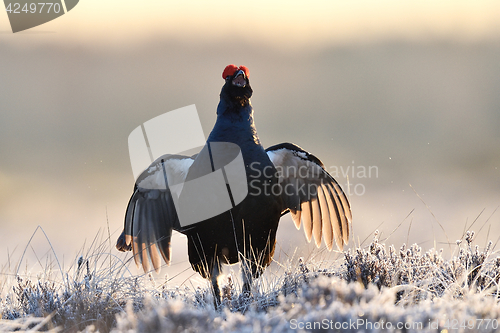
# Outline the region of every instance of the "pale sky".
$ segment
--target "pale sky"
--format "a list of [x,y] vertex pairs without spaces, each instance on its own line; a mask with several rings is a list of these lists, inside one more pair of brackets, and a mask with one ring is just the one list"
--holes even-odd
[[[58,254],[71,260],[86,240],[88,245],[100,228],[111,230],[113,241],[122,226],[124,213],[133,185],[126,140],[132,130],[149,119],[182,106],[196,104],[207,135],[214,123],[223,67],[232,62],[250,67],[259,136],[265,146],[287,141],[296,143],[316,154],[328,165],[351,166],[378,166],[381,175],[370,179],[350,178],[351,184],[366,184],[366,194],[352,196],[354,237],[350,245],[363,239],[378,227],[387,236],[414,209],[414,213],[388,242],[419,242],[429,249],[435,239],[446,241],[430,212],[444,225],[452,240],[483,211],[476,232],[483,225],[482,237],[496,240],[500,233],[498,180],[500,176],[499,142],[500,30],[500,0],[447,0],[237,1],[151,1],[81,0],[74,9],[54,21],[13,35],[6,12],[0,9],[0,218],[0,266],[8,252],[16,261],[34,230],[41,224]],[[278,236],[279,246],[304,244],[303,230],[297,232],[287,216]],[[175,245],[174,261],[186,264],[186,247]],[[409,186],[410,182],[425,201],[424,205]],[[47,244],[42,236],[33,242]],[[271,79],[270,72],[280,75]]]
[[[464,39],[482,38],[500,34],[500,0],[430,0],[408,1],[391,0],[293,1],[270,1],[258,0],[250,2],[220,1],[121,1],[81,0],[74,9],[58,19],[30,30],[30,32],[57,32],[56,36],[48,35],[47,39],[97,42],[130,42],[160,35],[181,38],[198,38],[205,40],[230,38],[232,42],[239,39],[265,41],[278,45],[313,44],[377,39],[389,37],[419,39],[430,37],[440,37]],[[12,37],[5,33],[10,30],[6,11],[0,14],[0,30],[3,38]]]

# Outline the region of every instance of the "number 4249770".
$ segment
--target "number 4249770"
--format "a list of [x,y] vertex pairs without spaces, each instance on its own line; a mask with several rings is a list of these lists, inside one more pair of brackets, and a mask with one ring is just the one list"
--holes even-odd
[[61,5],[58,3],[34,3],[27,4],[29,3],[25,3],[21,9],[21,4],[17,3],[11,3],[5,8],[8,13],[20,14],[21,13],[29,13],[33,14],[38,13],[38,14],[47,13],[47,14],[51,12],[55,13],[59,13],[61,10]]

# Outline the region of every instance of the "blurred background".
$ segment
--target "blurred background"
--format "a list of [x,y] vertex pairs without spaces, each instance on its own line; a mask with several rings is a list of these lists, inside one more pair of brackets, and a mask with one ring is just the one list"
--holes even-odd
[[[50,253],[50,246],[40,229],[29,242],[38,224],[43,228],[60,262],[69,267],[83,248],[88,248],[98,233],[111,237],[110,251],[115,255],[114,242],[122,227],[125,209],[134,185],[127,144],[128,135],[136,127],[155,116],[191,104],[196,104],[206,136],[214,125],[223,68],[230,63],[250,68],[256,123],[263,146],[290,141],[317,155],[350,195],[353,217],[353,237],[348,245],[368,244],[377,228],[387,244],[417,243],[427,250],[437,246],[449,254],[470,224],[477,233],[477,244],[484,247],[488,238],[496,244],[500,235],[500,97],[500,4],[497,0],[345,1],[209,1],[116,1],[82,0],[70,13],[36,28],[12,34],[6,11],[0,13],[0,266],[11,271],[27,248],[22,270],[35,271],[44,266],[41,258]],[[315,256],[325,261],[339,257],[339,252],[327,253],[306,242],[302,229],[297,232],[289,216],[282,219],[279,231],[277,260],[284,261],[294,255]],[[173,283],[181,283],[193,274],[187,261],[185,239],[177,233],[173,245],[173,266],[162,271],[172,277],[184,271]]]

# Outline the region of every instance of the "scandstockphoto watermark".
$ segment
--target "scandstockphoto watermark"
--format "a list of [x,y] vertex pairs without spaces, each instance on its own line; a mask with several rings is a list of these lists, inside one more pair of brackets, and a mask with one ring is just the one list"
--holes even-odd
[[[225,142],[215,142],[207,143],[195,105],[191,105],[168,112],[147,121],[133,130],[129,136],[128,141],[130,159],[135,179],[139,179],[145,170],[146,174],[138,185],[143,188],[158,190],[164,190],[169,189],[181,226],[185,227],[218,215],[231,209],[243,201],[248,194],[248,187],[245,167],[240,147],[233,143]],[[169,157],[194,149],[199,151],[196,158],[196,163],[188,158],[184,160],[192,163],[185,179],[176,179],[170,175],[169,170],[177,166],[169,164]]]
[[[300,165],[289,165],[285,167],[279,166],[276,167],[268,166],[261,168],[259,162],[255,162],[250,165],[251,174],[249,176],[250,195],[279,195],[284,194],[290,196],[297,194],[302,197],[315,197],[318,193],[318,187],[323,185],[327,182],[329,177],[323,171],[327,171],[335,180],[346,179],[345,184],[340,184],[347,195],[352,196],[352,195],[361,196],[366,193],[366,187],[362,180],[379,177],[379,170],[377,166],[370,166],[354,165],[354,160],[350,166],[333,166],[322,168],[309,160]],[[281,183],[272,184],[268,183],[260,183],[261,176],[268,178],[272,176],[274,171]],[[307,184],[302,180],[308,180]],[[286,179],[286,183],[281,182]]]
[[295,330],[330,330],[343,331],[347,330],[354,331],[370,331],[374,330],[381,331],[405,330],[419,331],[424,329],[437,331],[444,330],[470,330],[474,331],[478,330],[497,330],[500,326],[496,319],[473,319],[475,318],[461,320],[457,319],[451,319],[447,318],[442,320],[438,319],[430,319],[426,321],[402,322],[394,322],[382,320],[376,321],[372,321],[362,318],[350,319],[347,321],[336,321],[328,319],[324,319],[317,321],[302,321],[295,319],[291,319],[289,323],[290,329]]
[[[207,142],[200,121],[195,105],[190,105],[163,114],[147,121],[134,129],[129,135],[128,142],[131,165],[138,187],[150,190],[169,191],[182,227],[200,222],[228,211],[243,201],[247,196],[274,195],[303,200],[337,200],[343,191],[348,195],[364,195],[366,186],[360,181],[366,178],[378,177],[378,168],[374,166],[360,166],[336,167],[324,168],[301,152],[290,153],[295,155],[285,167],[274,166],[267,161],[253,163],[249,166],[245,165],[240,147],[231,142]],[[337,184],[331,177],[338,179],[346,178],[346,184]],[[196,158],[190,157],[194,149],[197,153]],[[325,196],[325,193],[335,194],[335,197]],[[151,191],[152,196],[159,191]]]
[[300,321],[296,319],[291,319],[289,325],[292,330],[298,329],[303,330],[335,330],[339,331],[346,330],[351,330],[355,331],[364,330],[395,330],[393,329],[402,330],[423,330],[425,323],[421,322],[398,322],[394,323],[389,321],[382,320],[374,322],[361,318],[357,319],[350,319],[347,321],[336,321],[328,319],[324,319],[320,321]]
[[4,2],[13,33],[32,28],[58,18],[71,10],[76,6],[79,0],[60,0],[47,2],[41,1],[4,0]]

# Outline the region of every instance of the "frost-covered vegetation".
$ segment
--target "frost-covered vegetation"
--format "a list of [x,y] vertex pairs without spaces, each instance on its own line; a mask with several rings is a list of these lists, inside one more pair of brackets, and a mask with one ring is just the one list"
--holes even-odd
[[0,322],[0,331],[108,332],[268,332],[310,331],[359,332],[438,332],[445,329],[451,332],[495,332],[500,330],[500,258],[491,241],[484,249],[474,245],[474,232],[469,232],[453,246],[454,252],[450,258],[443,258],[443,251],[432,249],[425,252],[417,245],[403,246],[399,249],[381,244],[377,232],[368,247],[345,251],[343,259],[325,268],[325,263],[300,260],[295,264],[285,264],[280,273],[256,280],[252,295],[241,294],[241,285],[230,275],[225,277],[223,292],[223,304],[220,309],[214,309],[212,296],[208,282],[206,287],[182,288],[155,284],[148,275],[137,277],[129,272],[130,256],[127,261],[109,253],[109,241],[105,240],[77,258],[73,267],[65,270],[49,269],[35,277],[4,271],[0,283],[2,293],[0,302],[2,318]]

